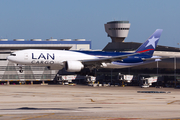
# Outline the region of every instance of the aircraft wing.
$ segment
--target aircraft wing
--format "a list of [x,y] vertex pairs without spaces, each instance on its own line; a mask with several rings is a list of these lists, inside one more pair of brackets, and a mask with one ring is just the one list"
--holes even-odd
[[166,57],[158,56],[154,56],[156,57],[148,58],[142,58],[143,61],[153,60],[160,59],[165,59],[172,58],[174,57]]
[[117,56],[102,58],[95,59],[85,60],[80,60],[84,65],[88,65],[92,64],[90,65],[95,64],[93,65],[98,64],[105,63],[109,63],[113,61],[118,61],[119,59],[119,61],[128,57],[131,56],[139,54],[142,54],[140,53],[131,53],[133,54],[129,54]]
[[143,61],[153,60],[157,59],[161,59],[161,57],[156,57],[158,58],[142,58]]

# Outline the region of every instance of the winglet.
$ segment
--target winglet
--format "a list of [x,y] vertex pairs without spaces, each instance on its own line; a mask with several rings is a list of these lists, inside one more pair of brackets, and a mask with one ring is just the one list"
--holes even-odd
[[137,53],[141,53],[146,52],[144,54],[152,56],[156,47],[159,40],[162,32],[164,30],[160,29],[157,29],[143,44],[134,52]]

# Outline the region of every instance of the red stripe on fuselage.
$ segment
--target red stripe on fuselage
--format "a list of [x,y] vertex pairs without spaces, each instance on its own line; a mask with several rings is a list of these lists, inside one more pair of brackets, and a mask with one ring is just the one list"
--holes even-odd
[[155,49],[147,49],[145,50],[136,52],[138,53],[147,52],[148,51],[153,50]]

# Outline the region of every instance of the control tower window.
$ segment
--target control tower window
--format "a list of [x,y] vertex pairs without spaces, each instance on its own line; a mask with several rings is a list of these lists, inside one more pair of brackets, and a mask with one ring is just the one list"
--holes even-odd
[[129,30],[129,28],[109,28],[109,30]]

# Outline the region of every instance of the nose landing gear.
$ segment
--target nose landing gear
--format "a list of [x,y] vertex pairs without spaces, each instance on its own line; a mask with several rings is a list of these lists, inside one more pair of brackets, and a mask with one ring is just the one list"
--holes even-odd
[[23,73],[23,70],[19,70],[20,73]]
[[18,65],[20,70],[18,71],[21,73],[23,73],[22,66],[17,64]]

